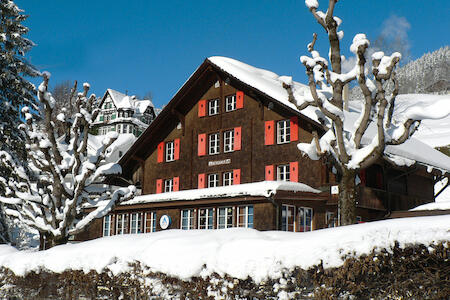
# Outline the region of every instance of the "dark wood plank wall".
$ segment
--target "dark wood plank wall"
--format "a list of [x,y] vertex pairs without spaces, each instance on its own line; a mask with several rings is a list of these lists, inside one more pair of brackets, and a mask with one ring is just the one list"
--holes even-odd
[[[180,159],[172,162],[157,163],[157,150],[153,151],[151,155],[146,159],[143,178],[143,194],[151,194],[156,192],[156,180],[176,177],[180,177],[180,190],[193,189],[197,188],[198,174],[203,173],[219,173],[236,169],[241,169],[241,183],[259,182],[265,179],[265,165],[282,164],[299,160],[299,181],[314,187],[318,187],[325,183],[323,164],[319,161],[313,161],[306,157],[302,156],[296,146],[298,141],[285,144],[264,145],[264,122],[270,120],[278,120],[289,119],[293,114],[276,106],[271,110],[245,93],[244,100],[244,108],[229,112],[225,112],[225,96],[236,93],[236,89],[229,85],[223,85],[217,88],[213,85],[203,96],[195,100],[220,98],[220,107],[221,111],[218,115],[212,116],[198,117],[198,102],[185,116],[185,123],[184,136],[181,124],[173,129],[163,141],[165,142],[180,138],[181,142]],[[221,132],[221,145],[219,154],[199,157],[197,152],[198,146],[198,134],[207,133]],[[242,128],[242,149],[229,153],[223,153],[223,131],[241,126]],[[310,142],[312,138],[310,124],[299,119],[299,141],[304,142]],[[229,158],[232,163],[216,166],[208,166],[208,162],[224,160]]]

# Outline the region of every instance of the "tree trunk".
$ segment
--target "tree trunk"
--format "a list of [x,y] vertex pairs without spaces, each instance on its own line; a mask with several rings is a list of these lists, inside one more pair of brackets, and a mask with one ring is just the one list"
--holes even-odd
[[355,184],[356,172],[348,170],[343,170],[343,173],[341,181],[339,184],[339,213],[340,225],[348,225],[356,223],[356,188]]

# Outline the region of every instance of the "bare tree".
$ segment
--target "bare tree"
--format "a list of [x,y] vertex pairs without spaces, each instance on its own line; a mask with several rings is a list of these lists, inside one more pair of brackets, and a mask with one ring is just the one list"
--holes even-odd
[[[49,74],[43,73],[44,80],[38,89],[38,99],[43,105],[41,114],[44,118],[43,123],[37,126],[27,107],[23,109],[27,123],[20,126],[26,137],[27,156],[34,174],[30,176],[5,152],[0,153],[0,163],[8,166],[17,173],[17,180],[9,180],[5,197],[0,197],[0,201],[8,207],[5,212],[30,227],[38,230],[41,236],[41,249],[44,245],[43,240],[46,239],[45,246],[50,247],[67,242],[69,237],[82,231],[91,221],[108,213],[119,201],[131,198],[135,192],[134,186],[118,189],[111,194],[105,186],[93,185],[108,174],[121,174],[121,167],[116,164],[105,164],[105,160],[109,154],[107,149],[118,137],[117,133],[109,133],[105,138],[101,147],[94,153],[88,152],[88,132],[99,111],[93,104],[96,99],[95,95],[87,96],[89,86],[86,82],[83,86],[83,92],[77,94],[74,106],[74,115],[68,116],[64,111],[57,115],[57,119],[52,118],[55,106],[55,99],[48,90]],[[55,132],[55,123],[61,123],[66,133],[66,139],[58,138]],[[90,205],[93,209],[89,214],[83,214],[82,208],[86,205]],[[69,96],[72,97],[76,90],[76,83]]]
[[[306,95],[299,95],[295,90],[291,82],[286,82],[285,87],[289,94],[289,100],[301,110],[309,106],[315,106],[323,115],[324,124],[328,130],[320,139],[317,133],[310,144],[300,143],[299,149],[313,159],[318,159],[322,156],[326,156],[334,162],[340,178],[339,191],[340,225],[354,224],[356,220],[356,178],[360,170],[368,167],[381,158],[387,145],[397,145],[403,143],[413,134],[421,119],[428,117],[423,114],[406,113],[398,118],[393,118],[395,102],[399,87],[396,79],[394,70],[401,57],[400,53],[396,52],[389,56],[381,52],[376,52],[371,55],[372,64],[368,67],[366,53],[369,46],[369,42],[364,34],[357,34],[354,38],[350,50],[356,55],[356,62],[353,68],[347,73],[342,72],[342,58],[340,44],[343,32],[337,30],[342,21],[333,14],[337,0],[330,0],[326,13],[317,10],[319,5],[318,0],[305,0],[306,5],[314,17],[326,32],[329,42],[329,61],[321,56],[314,48],[317,36],[314,32],[312,43],[307,46],[310,56],[302,56],[300,60],[306,69],[310,93]],[[343,110],[343,87],[355,79],[363,92],[364,102],[360,116],[351,126],[344,126],[346,115]],[[376,132],[369,142],[363,142],[363,137],[372,122]],[[384,89],[385,81],[392,81],[394,86],[392,94],[387,95]]]

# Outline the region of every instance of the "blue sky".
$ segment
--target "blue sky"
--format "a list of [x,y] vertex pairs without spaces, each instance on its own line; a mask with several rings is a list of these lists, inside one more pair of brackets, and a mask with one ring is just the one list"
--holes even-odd
[[[256,0],[252,1],[170,1],[144,1],[82,0],[72,1],[50,0],[43,1],[15,0],[29,17],[25,24],[31,29],[27,36],[37,44],[28,55],[29,60],[41,71],[47,70],[52,73],[51,84],[67,80],[91,83],[92,91],[100,97],[108,87],[131,94],[144,95],[148,90],[152,92],[155,104],[159,107],[168,102],[193,71],[209,56],[219,55],[237,59],[257,67],[268,69],[282,75],[292,75],[296,81],[305,82],[304,68],[299,62],[299,56],[305,54],[313,32],[319,32],[318,49],[324,56],[328,51],[325,45],[326,37],[305,6],[303,1]],[[372,40],[382,34],[401,38],[406,48],[410,48],[411,58],[417,58],[425,53],[450,44],[450,0],[348,0],[339,2],[335,14],[344,20],[341,28],[345,34],[341,46],[344,54],[349,55],[348,49],[354,34],[364,32]],[[322,0],[319,9],[326,10],[327,1]]]

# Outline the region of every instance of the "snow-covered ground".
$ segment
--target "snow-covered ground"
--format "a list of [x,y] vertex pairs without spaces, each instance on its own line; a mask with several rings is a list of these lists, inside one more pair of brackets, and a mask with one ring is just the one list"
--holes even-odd
[[450,241],[450,215],[440,216],[394,219],[302,233],[294,233],[274,231],[262,232],[250,229],[237,228],[218,230],[172,230],[153,233],[113,236],[80,243],[60,246],[42,252],[19,251],[10,246],[0,244],[0,266],[9,268],[19,275],[44,268],[56,272],[72,269],[85,271],[94,270],[99,271],[110,269],[115,274],[128,270],[128,263],[138,261],[152,270],[161,272],[183,279],[187,279],[193,276],[204,276],[212,273],[225,274],[244,280],[248,275],[257,282],[270,278],[279,278],[282,271],[293,268],[297,266],[306,269],[323,261],[325,267],[337,267],[343,264],[342,255],[353,253],[357,255],[368,253],[374,248],[391,248],[396,240],[403,246],[413,243],[422,243],[428,245],[442,241]]

